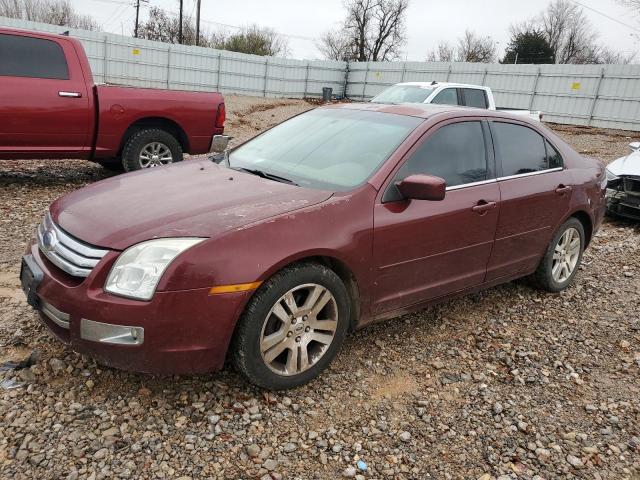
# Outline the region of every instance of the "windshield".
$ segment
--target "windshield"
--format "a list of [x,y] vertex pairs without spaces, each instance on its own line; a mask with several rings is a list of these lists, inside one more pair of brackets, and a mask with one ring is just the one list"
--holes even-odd
[[386,113],[347,109],[319,108],[299,115],[269,130],[232,151],[229,157],[230,168],[244,169],[267,176],[278,177],[301,186],[336,191],[348,190],[366,181],[412,131],[422,122],[421,118]]
[[398,103],[423,103],[436,88],[424,87],[413,85],[394,85],[371,99],[371,102],[376,103],[389,103],[393,104]]

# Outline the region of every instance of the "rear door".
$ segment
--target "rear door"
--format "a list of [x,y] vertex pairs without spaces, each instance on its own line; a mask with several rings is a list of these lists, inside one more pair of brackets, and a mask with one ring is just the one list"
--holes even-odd
[[18,34],[0,33],[0,157],[45,158],[72,155],[77,156],[89,152],[89,135],[93,122],[88,89],[73,44],[63,38],[58,40]]
[[560,222],[569,213],[573,182],[570,172],[564,168],[562,157],[556,148],[538,132],[525,124],[513,123],[506,121],[491,121],[490,123],[499,174],[498,183],[501,195],[501,208],[495,243],[487,271],[487,281],[532,271],[538,264]]
[[[488,131],[481,120],[447,122],[425,136],[409,153],[405,161],[383,190],[384,194],[374,208],[374,263],[376,270],[373,313],[378,315],[442,296],[482,283],[493,244],[499,210],[499,189],[494,176],[493,155],[486,147]],[[447,183],[446,195],[443,201],[404,200],[394,184],[411,174],[427,174],[444,178]]]
[[484,89],[472,88],[462,88],[460,89],[463,100],[463,105],[470,107],[486,109],[488,108],[488,100],[486,92]]

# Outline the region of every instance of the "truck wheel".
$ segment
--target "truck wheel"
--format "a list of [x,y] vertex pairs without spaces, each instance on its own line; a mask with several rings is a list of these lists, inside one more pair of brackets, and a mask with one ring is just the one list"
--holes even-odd
[[157,129],[144,129],[133,134],[127,141],[122,152],[123,164],[126,171],[132,171],[166,165],[171,163],[178,162],[183,160],[183,152],[179,143],[176,138],[165,130]]
[[273,390],[289,389],[306,383],[318,376],[329,364],[338,352],[347,332],[350,312],[347,291],[342,281],[331,269],[318,264],[306,263],[291,266],[281,271],[265,282],[253,296],[240,320],[235,333],[231,350],[231,357],[236,368],[246,376],[249,381],[261,387]]

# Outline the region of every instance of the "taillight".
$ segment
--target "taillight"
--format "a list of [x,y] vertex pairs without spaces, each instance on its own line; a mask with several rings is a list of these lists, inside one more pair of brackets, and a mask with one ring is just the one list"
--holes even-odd
[[223,128],[226,117],[226,110],[225,105],[224,103],[220,103],[218,107],[216,116],[215,125],[216,128]]

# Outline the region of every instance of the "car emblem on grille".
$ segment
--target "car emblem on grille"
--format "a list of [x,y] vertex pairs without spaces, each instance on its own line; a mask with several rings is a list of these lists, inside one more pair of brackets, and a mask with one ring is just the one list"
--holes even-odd
[[52,230],[47,230],[42,236],[42,246],[45,250],[50,251],[54,248],[57,242],[56,233]]

